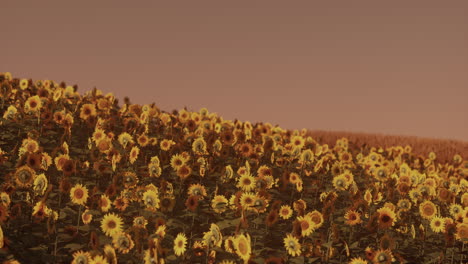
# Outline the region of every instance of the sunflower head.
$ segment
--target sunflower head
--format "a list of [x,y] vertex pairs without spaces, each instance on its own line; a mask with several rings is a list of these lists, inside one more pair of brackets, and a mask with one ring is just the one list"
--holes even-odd
[[76,184],[75,186],[71,188],[70,192],[70,196],[73,203],[80,205],[85,205],[86,202],[88,197],[88,189],[84,186],[81,184]]

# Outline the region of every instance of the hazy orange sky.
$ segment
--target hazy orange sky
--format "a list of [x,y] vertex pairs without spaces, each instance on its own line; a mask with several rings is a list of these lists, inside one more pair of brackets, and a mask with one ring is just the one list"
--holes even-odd
[[468,140],[468,1],[171,1],[87,1],[3,1],[0,8],[0,72],[10,71],[17,78],[48,79],[79,86],[80,94],[97,87],[105,93],[113,92],[122,104],[125,95],[130,97],[132,103],[147,104],[154,102],[163,110],[181,109],[185,106],[197,111],[203,106],[227,119],[271,122],[289,130],[301,128],[395,134]]

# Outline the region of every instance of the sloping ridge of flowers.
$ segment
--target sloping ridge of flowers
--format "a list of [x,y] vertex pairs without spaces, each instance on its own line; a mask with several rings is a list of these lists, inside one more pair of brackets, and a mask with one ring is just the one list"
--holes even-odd
[[127,97],[121,107],[112,93],[104,94],[96,88],[82,95],[77,92],[78,87],[52,81],[15,78],[9,73],[0,73],[0,257],[1,263],[216,263],[228,264],[239,263],[427,263],[431,261],[464,263],[468,230],[468,161],[464,152],[440,153],[436,150],[415,152],[419,147],[408,144],[380,145],[378,139],[368,146],[343,136],[325,144],[322,136],[314,137],[311,131],[286,130],[268,123],[255,123],[226,120],[204,108],[197,112],[184,109],[170,113],[161,110],[154,104],[143,105],[131,104]]

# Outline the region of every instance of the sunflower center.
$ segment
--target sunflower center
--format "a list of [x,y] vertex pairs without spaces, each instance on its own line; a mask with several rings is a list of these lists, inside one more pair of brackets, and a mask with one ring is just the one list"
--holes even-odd
[[76,191],[75,189],[74,195],[76,199],[81,199],[83,197],[84,193],[82,189],[77,189]]
[[247,254],[247,246],[246,246],[244,241],[240,241],[242,242],[239,242],[239,247],[238,245],[240,253],[243,255]]
[[108,222],[108,226],[110,229],[114,229],[117,225],[115,221],[112,220]]
[[384,222],[385,223],[390,221],[391,219],[388,215],[384,215],[383,217],[382,215],[382,222]]
[[27,171],[21,171],[19,174],[19,179],[23,182],[28,182],[31,177],[31,174]]
[[310,226],[308,222],[306,221],[302,221],[301,224],[301,229],[303,230],[307,230],[309,227]]
[[31,107],[34,108],[38,105],[37,104],[35,101],[32,101],[30,104]]
[[434,209],[432,207],[428,206],[427,205],[424,209],[424,213],[427,215],[432,215],[434,213]]

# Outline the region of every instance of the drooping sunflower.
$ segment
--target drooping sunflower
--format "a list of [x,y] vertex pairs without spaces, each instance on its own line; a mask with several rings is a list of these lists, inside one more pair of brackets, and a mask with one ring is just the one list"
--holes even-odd
[[349,187],[349,183],[346,177],[342,174],[334,177],[332,182],[335,189],[340,191],[344,191],[345,190]]
[[292,257],[299,256],[301,253],[301,246],[299,243],[298,239],[290,234],[288,234],[284,239],[284,243],[286,250],[287,250],[289,255],[294,256]]
[[88,197],[88,189],[84,186],[81,184],[76,184],[75,186],[71,188],[70,192],[70,196],[73,203],[80,205],[85,205],[86,202]]
[[244,173],[239,179],[238,182],[237,187],[241,188],[244,191],[248,191],[246,192],[252,191],[255,187],[256,186],[255,184],[256,182],[254,177],[248,173]]
[[355,211],[356,210],[350,210],[346,212],[345,216],[344,216],[346,220],[345,223],[352,226],[357,224],[362,223],[361,217],[360,213]]
[[34,186],[33,188],[36,194],[39,195],[43,195],[46,189],[47,189],[48,183],[47,179],[43,173],[42,173],[36,177],[34,181]]
[[191,184],[188,189],[187,194],[190,195],[197,195],[201,196],[200,198],[208,196],[206,190],[204,186],[200,184]]
[[124,253],[128,253],[134,246],[134,243],[130,235],[124,232],[119,232],[113,235],[113,244],[116,249],[120,252],[126,254]]
[[125,132],[122,132],[118,137],[118,142],[125,148],[129,143],[132,144],[134,143],[133,138],[129,133]]
[[123,221],[119,216],[113,213],[109,213],[105,215],[101,221],[101,228],[106,235],[111,237],[117,233],[121,232],[122,231],[122,227]]
[[211,203],[211,206],[213,210],[217,213],[221,213],[227,210],[228,202],[227,198],[223,195],[216,195],[213,199]]
[[203,137],[198,137],[200,138],[195,139],[193,143],[192,144],[192,151],[197,154],[206,154],[207,152],[207,144],[204,139]]
[[456,229],[455,238],[459,240],[464,240],[468,239],[468,223],[459,223],[458,225],[457,223]]
[[151,190],[147,190],[143,195],[143,199],[144,203],[149,210],[154,211],[159,208],[160,208],[160,200],[157,193],[155,191]]
[[419,207],[419,211],[421,215],[424,219],[432,219],[437,213],[437,209],[435,205],[430,201],[427,200],[427,201],[422,202]]
[[91,221],[93,216],[89,211],[87,208],[82,214],[81,219],[82,217],[82,222],[85,224],[89,224]]
[[36,176],[36,175],[35,171],[28,166],[25,165],[18,168],[15,173],[15,181],[19,187],[25,187],[25,188],[29,187],[34,180]]
[[398,208],[403,211],[405,212],[410,210],[411,208],[411,202],[407,199],[400,199],[397,204],[397,208]]
[[309,216],[312,221],[312,222],[314,225],[314,229],[316,229],[320,228],[323,224],[324,223],[324,219],[322,213],[316,210],[312,210],[314,211],[308,213],[307,215]]
[[235,247],[235,251],[238,256],[244,260],[244,263],[247,263],[250,258],[251,254],[251,242],[250,235],[248,234],[246,235],[242,234],[235,238],[234,243]]
[[376,251],[374,256],[372,260],[374,262],[372,263],[381,264],[391,264],[393,256],[390,250],[380,250]]
[[90,263],[91,257],[90,253],[89,252],[85,252],[81,250],[74,253],[73,256],[72,264],[86,264]]
[[137,159],[140,152],[140,148],[139,150],[138,146],[133,146],[130,152],[130,155],[129,160],[131,164],[135,163],[135,162]]
[[377,210],[378,214],[379,212],[378,223],[379,227],[383,229],[386,228],[388,228],[394,225],[395,223],[396,215],[394,211],[387,207],[383,207]]
[[163,239],[165,237],[166,231],[166,225],[163,224],[163,225],[158,226],[155,232],[155,235],[157,235],[159,239]]
[[177,256],[180,256],[186,251],[187,239],[184,233],[179,233],[175,239],[174,242],[174,248],[173,246],[174,251]]
[[446,232],[445,231],[445,222],[444,218],[437,216],[436,216],[432,218],[430,224],[431,229],[436,233]]
[[103,194],[102,194],[99,200],[99,205],[102,212],[107,212],[111,207],[112,202],[111,201],[107,195]]

